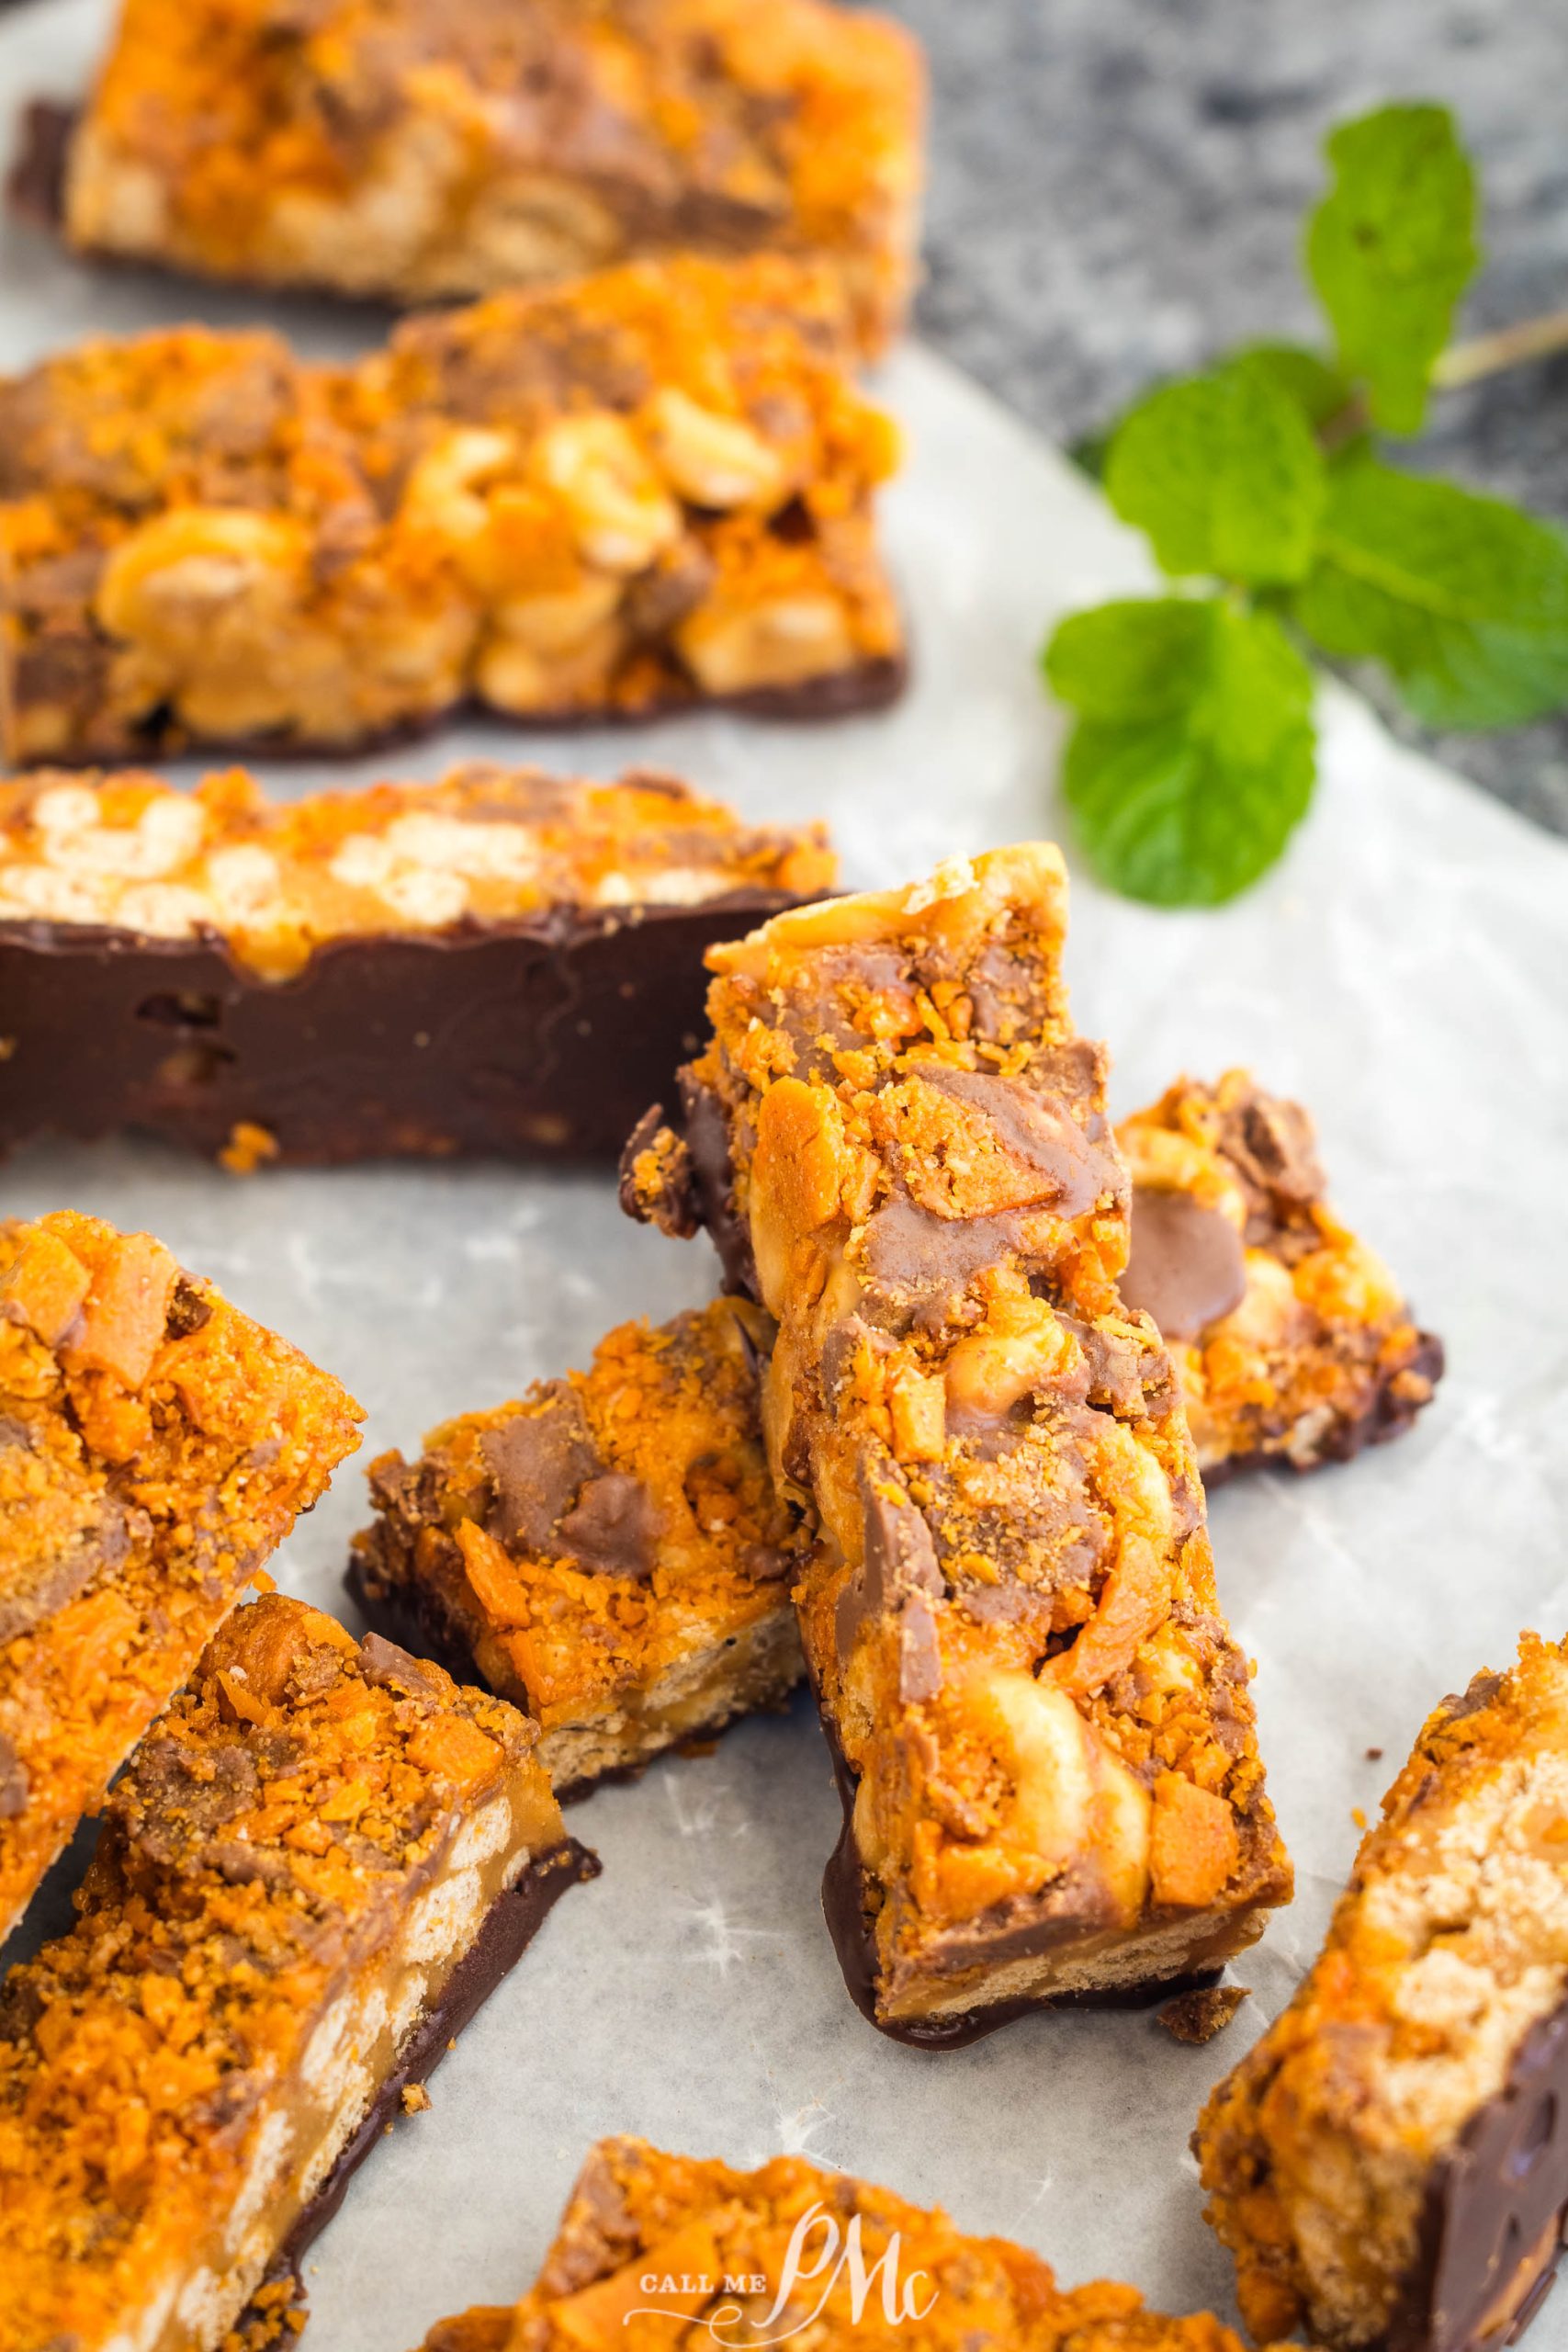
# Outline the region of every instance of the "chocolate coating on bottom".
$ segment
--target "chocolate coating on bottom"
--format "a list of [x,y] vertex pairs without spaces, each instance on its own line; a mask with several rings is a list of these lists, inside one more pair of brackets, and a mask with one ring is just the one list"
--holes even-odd
[[565,1889],[600,1875],[598,1857],[573,1838],[563,1844],[529,1863],[516,1883],[491,1905],[476,1938],[453,1972],[438,2001],[417,2027],[355,2134],[341,2152],[326,2179],[299,2216],[263,2284],[291,2273],[299,2279],[305,2252],[341,2208],[353,2176],[388,2127],[401,2112],[402,2090],[427,2080],[455,2040],[518,1960]]
[[1427,2195],[1417,2264],[1387,2335],[1387,2352],[1501,2352],[1518,2339],[1549,2294],[1568,2229],[1568,2001],[1529,2030],[1516,2052],[1504,2087],[1471,2117],[1454,2147],[1443,2157]]
[[1174,1995],[1212,1987],[1220,1981],[1220,1966],[1103,1991],[1081,1990],[1014,1998],[960,2014],[925,2020],[889,2019],[878,2014],[875,1998],[876,1954],[863,1903],[863,1872],[854,1840],[852,1816],[857,1781],[825,1715],[822,1720],[843,1814],[840,1837],[822,1875],[821,1898],[828,1928],[849,1993],[863,2015],[886,2037],[921,2050],[946,2051],[964,2048],[1035,2010],[1073,2008],[1114,2009],[1148,2007]]
[[667,1090],[703,1031],[704,952],[795,901],[783,893],[748,888],[692,908],[615,911],[568,910],[511,924],[463,924],[443,933],[351,936],[323,944],[292,979],[269,982],[237,961],[219,939],[162,940],[102,928],[31,922],[0,924],[0,1003],[12,1049],[0,1090],[0,1152],[48,1132],[87,1140],[131,1128],[215,1157],[243,1123],[266,1131],[283,1161],[326,1165],[379,1157],[470,1156],[612,1161],[648,1100]]
[[1264,1446],[1202,1465],[1203,1489],[1210,1495],[1236,1476],[1257,1468],[1289,1469],[1303,1475],[1328,1461],[1349,1462],[1369,1446],[1388,1442],[1412,1426],[1425,1401],[1396,1393],[1394,1385],[1402,1374],[1414,1374],[1435,1386],[1444,1374],[1446,1358],[1442,1340],[1433,1333],[1420,1332],[1413,1354],[1387,1370],[1363,1412],[1333,1424],[1318,1442],[1310,1458],[1303,1461]]

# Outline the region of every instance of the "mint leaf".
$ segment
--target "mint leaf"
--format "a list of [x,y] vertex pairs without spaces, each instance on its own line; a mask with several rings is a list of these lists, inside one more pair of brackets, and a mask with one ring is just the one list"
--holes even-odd
[[1518,724],[1568,702],[1568,535],[1503,503],[1361,457],[1334,477],[1321,534],[1318,561],[1292,600],[1295,617],[1324,651],[1340,658],[1374,658],[1388,665],[1416,715],[1434,727],[1481,728]]
[[1125,895],[1167,907],[1218,904],[1235,896],[1275,862],[1309,803],[1315,773],[1311,673],[1270,615],[1238,610],[1223,600],[1153,599],[1115,603],[1064,620],[1046,649],[1043,668],[1054,691],[1080,714],[1065,753],[1063,785],[1084,849],[1100,879]]
[[1320,354],[1307,347],[1284,343],[1262,341],[1243,346],[1231,356],[1234,362],[1263,370],[1296,403],[1315,433],[1348,411],[1355,396],[1355,387],[1346,374]]
[[1253,583],[1287,582],[1304,576],[1324,495],[1325,469],[1309,425],[1295,400],[1262,368],[1243,360],[1157,390],[1134,408],[1114,435],[1105,469],[1105,489],[1118,514],[1149,536],[1161,568],[1171,575],[1199,574]]
[[1473,174],[1447,108],[1433,105],[1393,105],[1341,126],[1330,134],[1324,149],[1336,175],[1335,185],[1310,219],[1306,241],[1306,266],[1334,327],[1342,367],[1366,385],[1372,422],[1391,432],[1413,435],[1422,424],[1432,366],[1447,342],[1453,311],[1481,258],[1475,238],[1477,202]]

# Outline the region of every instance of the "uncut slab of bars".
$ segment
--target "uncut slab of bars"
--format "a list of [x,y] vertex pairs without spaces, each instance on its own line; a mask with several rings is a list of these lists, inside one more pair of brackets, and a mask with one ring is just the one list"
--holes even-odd
[[797,2336],[824,2351],[911,2352],[1241,2352],[1239,2338],[1210,2313],[1173,2318],[1146,2309],[1135,2290],[1109,2280],[1064,2290],[1040,2256],[1004,2239],[962,2233],[942,2211],[922,2210],[885,2189],[788,2155],[745,2173],[720,2162],[668,2154],[637,2139],[603,2141],[586,2161],[535,2286],[514,2307],[477,2307],[430,2330],[423,2352],[651,2352],[675,2339],[769,2344]]
[[1568,2221],[1568,1646],[1526,1634],[1511,1671],[1482,1674],[1432,1713],[1359,1850],[1320,1957],[1272,2028],[1211,2096],[1194,2136],[1213,2227],[1235,2258],[1241,2311],[1255,2335],[1303,2331],[1335,2352],[1501,2352],[1526,2327],[1549,2290]]
[[360,1409],[335,1381],[182,1269],[162,1243],[67,1211],[30,1223],[0,1223],[0,1939],[8,1932],[84,1814],[96,1809],[114,1773],[296,1518],[320,1497],[336,1464],[356,1445]]
[[684,1076],[684,1136],[645,1120],[624,1162],[629,1204],[675,1232],[709,1223],[733,1287],[751,1290],[778,1325],[764,1386],[764,1420],[774,1474],[818,1514],[821,1537],[799,1592],[804,1648],[838,1760],[847,1821],[824,1897],[851,1988],[883,2029],[933,2044],[964,2039],[1043,1999],[1139,1996],[1208,1971],[1254,1939],[1292,1883],[1257,1757],[1246,1664],[1217,1612],[1200,1479],[1168,1359],[1152,1323],[1122,1308],[1115,1287],[1127,1250],[1127,1182],[1103,1110],[1103,1056],[1071,1030],[1060,973],[1066,879],[1055,849],[1031,844],[946,866],[914,889],[800,910],[711,956],[713,1046]]
[[843,287],[863,343],[878,348],[900,324],[912,282],[923,89],[918,48],[892,20],[810,0],[650,0],[592,6],[580,0],[335,1],[292,17],[263,0],[130,0],[79,122],[38,108],[34,154],[17,175],[22,200],[60,214],[72,244],[231,277],[310,285],[406,302],[479,295],[677,247],[735,254],[765,247],[818,256]]
[[416,1464],[390,1453],[370,1467],[378,1521],[355,1540],[350,1589],[375,1623],[524,1707],[541,1724],[540,1757],[559,1792],[571,1792],[786,1696],[804,1670],[790,1588],[800,1566],[801,1536],[774,1494],[762,1448],[750,1308],[725,1300],[655,1329],[628,1323],[602,1340],[589,1372],[537,1385],[525,1400],[455,1419],[431,1433]]
[[819,828],[761,830],[652,771],[604,786],[475,763],[432,785],[403,784],[271,803],[243,770],[212,775],[191,795],[137,771],[82,777],[51,771],[0,787],[0,1023],[7,1043],[0,1100],[0,1150],[46,1131],[85,1138],[136,1127],[245,1168],[263,1160],[341,1161],[384,1154],[613,1158],[634,1119],[700,1035],[705,946],[832,882],[835,864]]
[[590,1866],[564,1832],[525,1718],[374,1636],[359,1645],[333,1619],[275,1595],[236,1613],[209,1646],[194,1679],[146,1739],[114,1796],[72,1931],[12,1973],[0,1998],[0,2205],[6,2221],[0,2346],[9,2352],[68,2344],[77,2352],[215,2352],[265,2281],[297,2256],[335,2208],[349,2174],[533,1933],[556,1896]]
[[705,701],[804,716],[886,702],[902,682],[901,630],[875,543],[872,492],[897,462],[894,427],[853,390],[842,300],[827,275],[772,255],[729,265],[684,255],[405,322],[386,347],[350,366],[304,363],[272,334],[183,328],[84,346],[0,384],[0,747],[13,763],[116,762],[200,743],[347,751],[428,726],[463,703],[533,722],[648,714]]
[[1120,1285],[1122,1301],[1152,1314],[1171,1353],[1205,1484],[1269,1461],[1304,1471],[1404,1432],[1431,1398],[1444,1363],[1440,1340],[1416,1326],[1388,1270],[1329,1208],[1311,1119],[1300,1104],[1266,1093],[1246,1071],[1232,1069],[1212,1086],[1183,1079],[1119,1127],[1118,1139],[1134,1178],[1132,1252]]

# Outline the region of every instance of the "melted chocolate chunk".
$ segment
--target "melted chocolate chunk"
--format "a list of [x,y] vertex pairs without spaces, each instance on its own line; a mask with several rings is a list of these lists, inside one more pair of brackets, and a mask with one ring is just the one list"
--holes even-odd
[[899,1697],[905,1704],[922,1702],[934,1697],[942,1687],[942,1676],[935,1620],[926,1596],[916,1592],[906,1602],[900,1617]]
[[691,1159],[701,1217],[720,1259],[725,1291],[754,1299],[759,1297],[758,1278],[748,1223],[737,1213],[729,1136],[724,1107],[716,1091],[684,1067],[678,1074],[685,1144]]
[[482,1435],[479,1452],[492,1480],[492,1496],[486,1520],[487,1530],[505,1547],[551,1552],[556,1529],[585,1483],[604,1469],[577,1393],[562,1381],[548,1384],[548,1403],[543,1411],[520,1413]]
[[921,1513],[911,1504],[893,1501],[867,1476],[863,1479],[864,1526],[863,1562],[840,1595],[835,1616],[835,1634],[840,1662],[847,1663],[861,1626],[868,1620],[902,1607],[914,1593],[940,1596],[946,1590],[931,1532]]
[[1020,1216],[1014,1212],[961,1220],[947,1220],[901,1196],[889,1200],[874,1212],[864,1229],[860,1249],[865,1317],[886,1330],[900,1335],[910,1329],[935,1330],[950,1318],[976,1274],[1004,1261],[1020,1247]]
[[[111,1495],[85,1487],[68,1499],[72,1523],[62,1525],[60,1492],[32,1492],[24,1487],[2,1505],[7,1539],[6,1554],[0,1564],[0,1645],[10,1642],[58,1612],[80,1595],[99,1573],[121,1563],[130,1549],[132,1528],[143,1516]],[[5,1431],[19,1428],[9,1420],[0,1430],[0,1476],[7,1452],[27,1450],[27,1432],[21,1430],[22,1446],[6,1442]]]
[[606,1472],[584,1484],[575,1507],[559,1521],[559,1541],[579,1566],[624,1577],[645,1577],[652,1573],[660,1522],[649,1491],[640,1480],[620,1472]]
[[1284,1224],[1323,1195],[1326,1181],[1316,1155],[1314,1132],[1308,1114],[1298,1103],[1256,1091],[1224,1114],[1220,1125],[1219,1147],[1241,1177],[1251,1214],[1248,1237],[1259,1240],[1275,1224]]
[[1134,1191],[1130,1258],[1119,1287],[1125,1306],[1148,1312],[1167,1340],[1194,1341],[1240,1304],[1247,1289],[1244,1244],[1232,1223],[1218,1212],[1201,1206],[1184,1191],[1139,1186]]
[[1106,1193],[1119,1193],[1123,1183],[1114,1154],[1094,1141],[1058,1102],[1019,1081],[992,1072],[922,1064],[918,1074],[923,1083],[978,1111],[992,1124],[1008,1155],[1042,1177],[1041,1200],[1048,1199],[1057,1214],[1068,1218],[1083,1215]]
[[579,1395],[567,1383],[549,1383],[545,1410],[516,1415],[482,1436],[479,1452],[493,1482],[486,1529],[509,1549],[525,1549],[542,1556],[562,1559],[587,1572],[641,1577],[650,1575],[660,1526],[651,1496],[639,1479],[607,1468],[597,1450]]
[[366,1634],[360,1645],[360,1664],[367,1682],[393,1690],[406,1696],[435,1703],[441,1701],[444,1690],[426,1664],[373,1630]]

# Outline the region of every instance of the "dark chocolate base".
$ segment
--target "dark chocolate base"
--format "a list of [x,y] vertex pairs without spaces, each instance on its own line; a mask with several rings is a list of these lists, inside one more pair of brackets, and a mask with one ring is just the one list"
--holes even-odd
[[999,2002],[962,2014],[928,2020],[903,2020],[879,2016],[876,2005],[876,1952],[867,1921],[863,1892],[864,1875],[854,1842],[852,1813],[858,1781],[848,1765],[834,1730],[822,1717],[844,1816],[840,1837],[824,1871],[820,1894],[828,1928],[849,1993],[863,2017],[888,2039],[931,2052],[964,2048],[1022,2017],[1042,2009],[1134,2009],[1149,2007],[1175,1995],[1213,1987],[1222,1976],[1221,1966],[1112,1989],[1031,1996]]
[[558,1899],[570,1885],[592,1880],[602,1870],[596,1856],[573,1838],[526,1867],[520,1880],[493,1903],[472,1945],[455,1968],[435,2007],[420,2022],[355,2134],[341,2152],[326,2179],[299,2217],[267,2274],[268,2282],[291,2273],[299,2279],[304,2254],[343,2205],[352,2177],[389,2125],[400,2115],[402,2090],[428,2079],[460,2032],[519,1959]]
[[1362,1413],[1343,1419],[1325,1432],[1311,1460],[1303,1462],[1267,1447],[1255,1448],[1201,1470],[1205,1492],[1212,1493],[1239,1476],[1266,1467],[1281,1468],[1305,1475],[1327,1464],[1349,1462],[1369,1447],[1388,1442],[1410,1429],[1428,1400],[1414,1401],[1392,1394],[1392,1383],[1403,1374],[1415,1373],[1436,1385],[1444,1374],[1446,1364],[1444,1344],[1435,1333],[1419,1332],[1416,1349],[1405,1361],[1390,1371]]
[[130,1129],[215,1157],[243,1124],[265,1130],[282,1162],[332,1164],[380,1157],[485,1156],[570,1162],[612,1160],[650,1096],[668,1089],[704,1029],[705,951],[796,901],[782,892],[748,888],[694,908],[570,911],[509,924],[462,924],[444,933],[352,936],[323,944],[292,979],[267,982],[235,959],[220,939],[159,940],[98,927],[0,923],[0,1003],[11,1050],[0,1092],[0,1153],[42,1134],[90,1140]]
[[[1515,2054],[1503,2089],[1472,2116],[1437,2171],[1424,2211],[1417,2264],[1386,2337],[1386,2352],[1502,2352],[1523,2334],[1550,2293],[1568,2229],[1568,2001],[1528,2032]],[[1516,2308],[1500,2321],[1495,2316],[1523,2273],[1528,2282]]]

